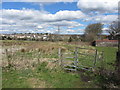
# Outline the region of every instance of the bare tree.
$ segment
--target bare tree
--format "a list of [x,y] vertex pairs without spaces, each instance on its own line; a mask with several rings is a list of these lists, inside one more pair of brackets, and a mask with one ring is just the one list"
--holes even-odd
[[108,31],[110,35],[110,39],[118,39],[117,35],[120,34],[120,21],[113,21],[109,27],[109,30]]

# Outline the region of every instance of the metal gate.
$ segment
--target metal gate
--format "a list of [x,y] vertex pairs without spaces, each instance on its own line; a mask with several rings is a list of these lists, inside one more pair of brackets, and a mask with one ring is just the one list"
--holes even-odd
[[60,48],[59,50],[59,54],[60,62],[61,67],[66,70],[75,71],[79,69],[91,70],[91,69],[96,67],[96,63],[101,60],[103,59],[103,52],[99,52],[95,49],[84,48],[78,47],[73,48],[75,49],[70,49],[66,52],[62,52]]

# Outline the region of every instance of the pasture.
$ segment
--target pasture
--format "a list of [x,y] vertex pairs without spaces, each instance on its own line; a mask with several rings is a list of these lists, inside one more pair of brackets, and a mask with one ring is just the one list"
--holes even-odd
[[[85,43],[80,44],[78,43],[59,42],[39,41],[27,41],[7,40],[3,40],[5,41],[0,41],[1,46],[2,46],[1,50],[2,54],[2,65],[1,63],[2,69],[2,87],[5,88],[101,88],[100,84],[99,77],[95,75],[97,72],[98,74],[97,69],[103,67],[107,69],[108,70],[114,70],[114,63],[116,58],[116,54],[117,48],[109,47],[93,47]],[[97,49],[99,53],[103,51],[103,56],[102,60],[97,60],[97,62],[95,68],[91,71],[85,71],[81,69],[75,72],[73,71],[68,71],[64,70],[61,66],[61,63],[59,55],[59,48],[61,48],[61,53],[69,53],[72,49],[73,51],[75,47],[78,47],[90,49]],[[87,65],[85,66],[90,67],[93,63],[90,62],[90,57],[83,57],[82,56],[82,54],[79,58],[80,62],[80,64]],[[77,52],[91,54],[94,52],[88,50],[86,51],[84,50],[80,51],[80,50]],[[82,60],[80,59],[82,57]],[[98,57],[100,56],[99,54]]]

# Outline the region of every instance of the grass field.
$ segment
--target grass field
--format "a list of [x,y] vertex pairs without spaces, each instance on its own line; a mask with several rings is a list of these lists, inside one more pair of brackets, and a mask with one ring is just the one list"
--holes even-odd
[[116,56],[117,48],[109,47],[97,47],[95,48],[99,51],[104,51],[104,61],[106,66],[105,67],[109,69],[114,69],[115,59],[116,61]]
[[[50,42],[42,41],[44,42],[28,41],[3,41],[2,44],[3,48],[7,48],[16,47],[22,47],[18,50],[15,50],[12,55],[11,53],[10,55],[11,51],[8,51],[8,54],[11,61],[13,65],[11,68],[8,68],[6,62],[4,62],[5,61],[7,61],[3,53],[3,59],[4,64],[2,74],[2,87],[5,88],[94,88],[101,87],[95,83],[97,81],[93,73],[89,72],[83,73],[85,72],[67,72],[61,69],[58,62],[55,61],[58,60],[58,48],[62,48],[64,52],[65,51],[69,51],[69,49],[71,49],[77,46],[86,48],[95,49],[95,48],[99,51],[104,51],[104,64],[102,64],[105,68],[110,70],[114,70],[114,63],[116,58],[116,54],[117,48],[109,47],[94,47],[86,45],[82,46],[84,45],[76,44],[78,45],[68,43],[66,42]],[[43,53],[38,53],[41,52]],[[90,62],[85,62],[88,63]]]

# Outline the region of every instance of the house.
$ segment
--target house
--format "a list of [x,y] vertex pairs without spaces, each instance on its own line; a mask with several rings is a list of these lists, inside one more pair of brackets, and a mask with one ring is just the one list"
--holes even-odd
[[43,35],[43,37],[42,37],[44,41],[47,41],[48,40],[48,36],[47,35]]
[[118,40],[112,40],[104,39],[102,40],[96,40],[91,43],[93,47],[94,46],[99,46],[112,47],[117,47],[118,45]]

